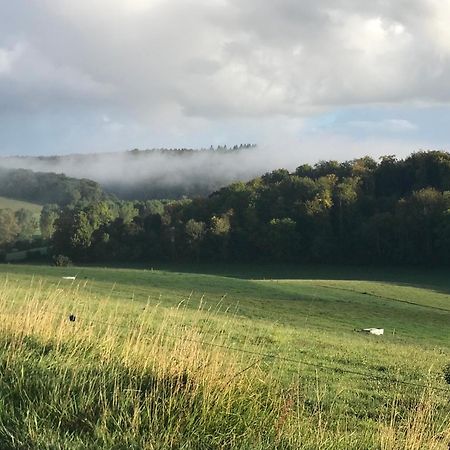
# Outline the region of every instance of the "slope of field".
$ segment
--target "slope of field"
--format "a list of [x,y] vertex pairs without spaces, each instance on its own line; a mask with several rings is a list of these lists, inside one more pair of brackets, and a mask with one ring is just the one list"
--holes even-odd
[[[450,391],[443,378],[443,367],[450,362],[450,280],[447,270],[424,271],[403,269],[379,270],[320,268],[223,267],[219,268],[170,267],[164,270],[146,269],[62,268],[0,265],[2,335],[1,365],[7,367],[8,381],[0,385],[2,401],[0,412],[0,448],[13,448],[18,441],[26,448],[37,448],[45,442],[67,448],[207,448],[446,449],[450,439]],[[385,328],[384,336],[367,335],[356,330],[368,327]],[[76,276],[76,280],[66,280],[63,276]]]
[[0,196],[0,209],[10,209],[16,211],[22,209],[26,209],[31,211],[37,215],[42,211],[42,206],[37,204],[21,201]]

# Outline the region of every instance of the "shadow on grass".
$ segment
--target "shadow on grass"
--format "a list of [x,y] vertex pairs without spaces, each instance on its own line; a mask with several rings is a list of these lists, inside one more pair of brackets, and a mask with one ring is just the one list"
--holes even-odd
[[430,288],[443,293],[450,294],[450,267],[443,267],[435,268],[411,266],[375,266],[323,265],[265,264],[225,264],[221,263],[211,264],[155,264],[152,268],[165,271],[192,274],[203,274],[250,280],[268,280],[272,279],[287,280],[293,279],[298,280],[341,280],[374,281],[408,285],[416,287]]
[[[157,262],[135,263],[122,263],[100,263],[77,266],[67,269],[74,272],[89,268],[96,269],[109,268],[113,269],[148,270],[162,271],[170,273],[179,273],[189,275],[208,275],[243,280],[340,280],[369,281],[389,283],[429,289],[445,294],[450,294],[450,267],[391,266],[361,265],[357,266],[345,265],[294,264],[258,263],[165,263]],[[28,262],[22,266],[45,267],[40,263]],[[6,263],[3,267],[9,267]]]

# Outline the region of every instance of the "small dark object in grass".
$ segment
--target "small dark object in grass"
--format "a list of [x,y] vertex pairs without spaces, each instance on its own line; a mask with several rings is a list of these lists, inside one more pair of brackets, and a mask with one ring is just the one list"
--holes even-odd
[[72,314],[69,316],[69,321],[74,322],[75,322],[76,318],[76,316]]
[[445,367],[444,365],[443,372],[444,378],[447,383],[450,384],[450,363],[448,363]]

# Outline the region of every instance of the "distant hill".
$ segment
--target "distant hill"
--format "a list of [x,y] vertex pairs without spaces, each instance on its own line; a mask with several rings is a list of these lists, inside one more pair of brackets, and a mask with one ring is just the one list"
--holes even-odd
[[236,181],[247,181],[272,169],[283,163],[279,161],[275,162],[276,153],[263,152],[254,145],[246,144],[229,148],[220,147],[205,149],[168,149],[136,150],[114,153],[79,154],[45,157],[18,157],[0,158],[0,167],[30,169],[35,171],[61,173],[70,177],[91,179],[100,184],[103,189],[122,199],[176,199],[186,197],[206,196],[215,191]]

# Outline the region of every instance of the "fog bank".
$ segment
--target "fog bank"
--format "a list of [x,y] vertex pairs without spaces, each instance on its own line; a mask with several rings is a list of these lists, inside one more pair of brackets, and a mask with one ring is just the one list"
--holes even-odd
[[337,159],[333,157],[340,154],[344,146],[349,159],[370,154],[375,157],[385,154],[395,153],[399,156],[404,156],[412,151],[418,150],[404,144],[393,146],[393,142],[382,143],[378,142],[370,143],[360,146],[354,141],[312,140],[295,145],[266,145],[235,150],[159,150],[131,151],[115,153],[81,154],[45,157],[8,157],[0,159],[0,166],[8,168],[23,168],[35,171],[62,173],[70,177],[91,179],[98,182],[107,190],[123,198],[159,198],[168,196],[175,197],[198,195],[206,195],[219,188],[235,181],[247,181],[266,172],[280,168],[292,170],[304,163],[314,163],[323,159]]

